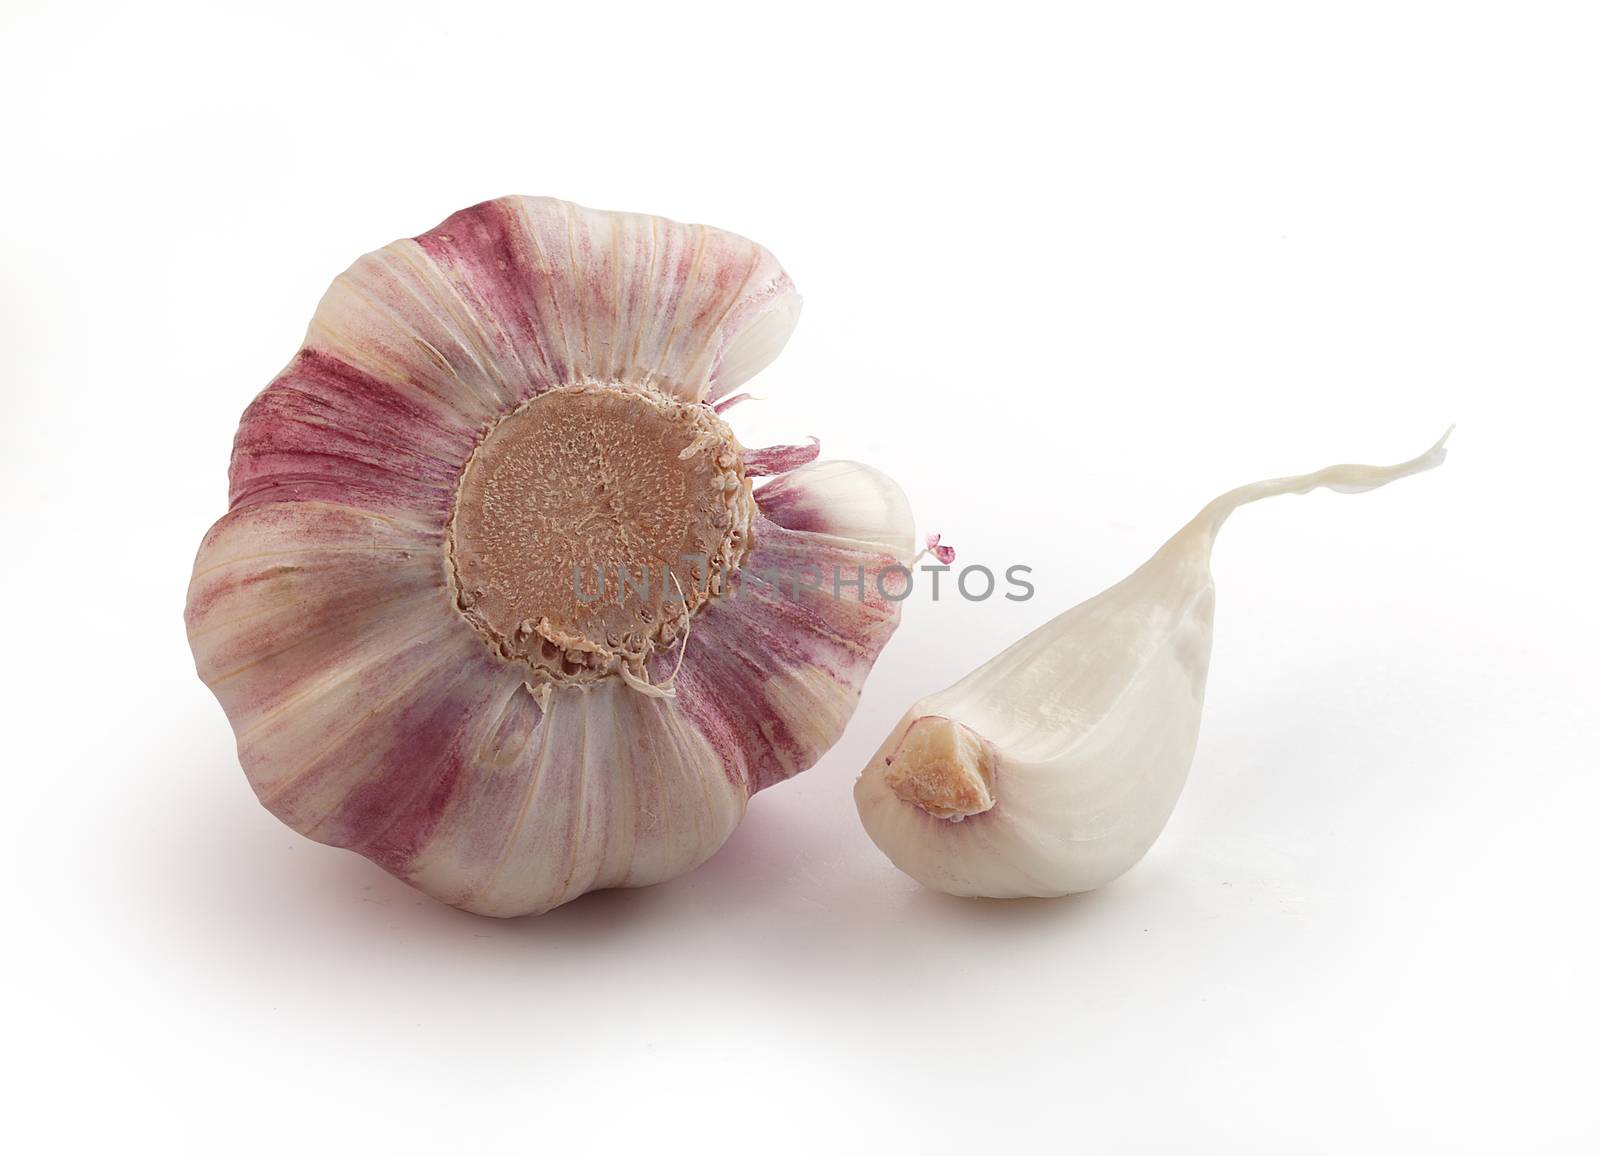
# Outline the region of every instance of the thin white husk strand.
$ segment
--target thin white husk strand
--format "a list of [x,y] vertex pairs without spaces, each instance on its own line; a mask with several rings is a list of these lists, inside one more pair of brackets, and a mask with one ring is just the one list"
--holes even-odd
[[[619,664],[618,672],[626,685],[638,692],[652,698],[676,698],[676,679],[682,668],[692,628],[692,614],[686,609],[682,617],[683,634],[676,662],[671,673],[662,684],[654,684],[649,679],[648,670],[643,668],[643,676],[636,676],[629,670],[626,663]],[[678,590],[680,603],[687,607],[687,600],[677,576],[669,570],[669,574]]]

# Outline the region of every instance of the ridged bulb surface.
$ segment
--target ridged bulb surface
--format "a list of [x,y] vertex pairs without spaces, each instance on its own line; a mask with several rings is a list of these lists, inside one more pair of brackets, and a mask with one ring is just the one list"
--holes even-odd
[[[840,737],[872,664],[899,622],[899,605],[876,580],[911,554],[911,513],[893,481],[859,463],[813,462],[815,449],[742,447],[717,406],[780,352],[799,315],[799,296],[770,252],[732,233],[635,214],[599,212],[552,199],[515,197],[483,203],[359,260],[328,289],[293,360],[245,412],[234,444],[228,513],[203,538],[190,585],[185,619],[198,670],[234,725],[240,760],[260,800],[297,832],[359,852],[428,894],[469,911],[506,916],[544,911],[592,889],[669,880],[706,860],[738,824],[751,794],[808,768]],[[562,584],[617,554],[656,573],[650,593],[589,603]],[[864,574],[861,598],[838,598],[808,581],[812,569]]]

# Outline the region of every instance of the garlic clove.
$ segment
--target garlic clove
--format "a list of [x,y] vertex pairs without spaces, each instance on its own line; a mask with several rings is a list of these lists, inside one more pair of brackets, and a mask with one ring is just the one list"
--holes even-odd
[[[786,279],[778,279],[771,270],[762,269],[752,274],[750,281],[762,288],[743,296],[735,309],[729,312],[719,344],[715,364],[710,373],[706,400],[716,401],[729,395],[771,363],[781,353],[798,322],[802,301]],[[770,260],[770,255],[763,254],[763,260]]]
[[913,517],[903,491],[887,475],[860,463],[837,460],[817,463],[776,478],[762,487],[757,496],[764,516],[788,530],[822,536],[843,543],[880,547],[909,563],[914,546]]
[[413,534],[371,515],[309,503],[249,507],[228,516],[207,538],[186,614],[199,670],[225,707],[235,728],[240,759],[261,801],[284,821],[317,839],[362,850],[380,861],[393,858],[392,839],[415,837],[416,822],[396,831],[391,820],[426,813],[419,800],[437,785],[438,769],[458,756],[463,735],[449,720],[474,715],[512,679],[462,624],[434,611],[444,594],[444,576]]
[[1211,646],[1214,594],[1209,562],[1216,533],[1235,508],[1261,498],[1322,488],[1357,493],[1439,465],[1445,455],[1443,438],[1424,455],[1392,467],[1345,465],[1241,487],[1214,500],[1127,579],[1053,619],[950,687],[913,705],[859,777],[854,795],[865,830],[898,867],[926,885],[955,895],[996,897],[1055,896],[1097,888],[1139,861],[1161,832],[1181,792],[1196,748]]
[[[745,450],[712,406],[780,350],[799,310],[791,282],[765,249],[720,230],[536,199],[511,198],[466,209],[432,231],[358,260],[325,294],[298,355],[243,415],[230,468],[230,510],[204,538],[185,613],[198,669],[234,724],[242,765],[260,799],[289,825],[319,841],[356,850],[429,894],[472,911],[504,916],[542,911],[595,887],[640,885],[672,877],[709,857],[741,818],[749,794],[811,765],[842,731],[873,661],[899,621],[899,603],[877,596],[837,601],[804,586],[768,600],[733,597],[748,562],[786,582],[832,565],[859,565],[867,583],[905,556],[910,513],[894,484],[862,466],[807,463],[816,449]],[[652,592],[584,599],[573,576],[595,561],[658,567]],[[776,476],[755,492],[749,462]]]
[[424,625],[418,611],[447,596],[446,574],[429,552],[436,547],[425,530],[359,510],[310,501],[245,507],[226,515],[205,537],[189,590],[186,617],[198,671],[241,732],[258,733],[265,718],[283,710],[308,680],[331,685],[363,665],[374,665],[414,644]]
[[780,353],[799,316],[800,299],[787,276],[767,250],[729,232],[636,214],[600,212],[548,198],[512,197],[467,208],[417,239],[396,242],[359,261],[335,281],[312,322],[306,347],[347,363],[477,427],[542,387],[588,380],[648,385],[686,401],[714,400],[751,377]]
[[471,753],[472,774],[453,792],[428,840],[396,871],[414,885],[458,907],[481,914],[510,915],[544,911],[594,888],[651,885],[699,866],[727,838],[744,814],[747,794],[743,784],[726,774],[716,752],[671,701],[642,696],[616,680],[585,690],[569,689],[552,692],[543,711],[527,693],[509,693]]

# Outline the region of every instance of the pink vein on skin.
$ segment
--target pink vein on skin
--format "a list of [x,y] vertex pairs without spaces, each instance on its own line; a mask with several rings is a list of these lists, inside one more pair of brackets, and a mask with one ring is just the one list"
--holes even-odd
[[401,241],[360,259],[336,279],[319,305],[308,330],[306,347],[347,363],[387,384],[455,429],[477,430],[505,408],[509,399],[499,379],[505,375],[464,336],[459,318],[469,311],[415,242]]
[[566,244],[565,228],[554,225],[551,220],[558,212],[564,223],[567,210],[562,203],[540,198],[507,201],[500,207],[512,216],[521,241],[523,284],[535,292],[532,298],[539,310],[540,325],[548,346],[558,336],[561,350],[552,365],[560,383],[571,383],[592,377],[589,366],[575,354],[572,327],[578,322],[576,302],[571,298],[568,268],[558,266],[553,256],[556,244]]
[[[787,474],[755,491],[760,514],[753,535],[755,543],[737,597],[713,604],[696,619],[698,644],[679,678],[678,706],[712,745],[730,776],[755,791],[807,767],[837,738],[872,664],[898,623],[900,603],[878,592],[878,577],[893,592],[898,563],[884,548],[838,534],[865,533],[869,538],[910,539],[903,503],[852,505],[848,519],[826,512],[840,500],[838,472],[822,476],[803,470]],[[861,594],[794,588],[801,574],[826,582],[833,572],[853,576],[859,566],[863,583]],[[777,578],[780,591],[764,591],[749,577],[753,573]],[[659,682],[671,672],[659,656],[650,673]],[[891,484],[880,478],[868,488],[875,495]],[[819,730],[817,720],[832,720]]]
[[416,238],[416,245],[436,266],[475,315],[491,319],[528,379],[520,385],[522,398],[564,381],[564,369],[551,354],[538,302],[540,273],[530,266],[527,237],[518,220],[503,202],[486,202],[454,214],[436,228]]
[[[779,590],[763,593],[747,582],[734,597],[709,604],[695,619],[691,658],[678,676],[680,708],[717,752],[724,765],[754,793],[811,766],[841,733],[871,666],[898,623],[898,605],[875,594],[875,575],[895,562],[887,555],[849,549],[787,530],[760,517],[754,531],[755,546],[745,568],[778,578]],[[829,576],[836,566],[853,576],[856,566],[862,567],[867,600],[858,602],[852,593],[836,599],[830,589],[793,594],[794,581],[808,565]],[[669,671],[659,657],[651,675],[664,678]]]
[[836,533],[837,515],[831,504],[823,500],[813,487],[807,485],[805,475],[789,473],[776,476],[755,490],[754,496],[763,515],[775,523],[791,530],[816,533]]
[[[557,894],[562,897],[588,888],[574,889],[573,885],[585,857],[602,853],[591,833],[598,827],[605,834],[608,825],[596,821],[595,811],[604,805],[596,795],[597,777],[591,773],[591,696],[582,693],[579,697],[576,712],[581,719],[581,741],[575,761],[576,785],[571,820],[564,842],[566,868]],[[592,878],[593,872],[584,872]]]
[[430,840],[404,868],[405,876],[432,890],[448,889],[451,902],[467,903],[492,885],[496,873],[525,818],[535,790],[554,725],[519,680],[508,684],[504,698],[472,755],[476,770],[459,785]]
[[812,765],[826,747],[803,740],[798,729],[822,724],[827,730],[831,712],[820,702],[808,702],[804,711],[785,710],[774,698],[772,677],[793,672],[804,678],[816,677],[813,671],[798,670],[778,656],[760,654],[758,648],[778,641],[772,633],[760,630],[759,623],[726,603],[716,603],[700,614],[700,633],[706,637],[705,651],[692,670],[686,666],[677,679],[679,708],[718,753],[724,767],[751,795]]
[[[513,728],[520,736],[518,758],[491,760],[495,770],[482,770],[458,790],[428,844],[405,869],[405,876],[421,885],[448,891],[454,901],[475,910],[544,908],[592,887],[658,882],[698,864],[724,839],[742,812],[743,786],[721,785],[707,775],[713,757],[670,700],[648,699],[618,684],[603,684],[587,691],[556,691],[536,729]],[[532,705],[531,697],[519,694],[511,702]],[[537,755],[526,745],[536,735]]]
[[744,450],[742,457],[745,472],[748,476],[757,477],[785,474],[817,459],[820,453],[820,440],[812,436],[806,445],[784,445]]
[[345,799],[351,830],[366,832],[354,846],[386,869],[401,876],[431,842],[459,792],[478,774],[477,751],[489,728],[498,720],[491,707],[509,682],[500,671],[489,672],[482,665],[477,672],[466,671],[454,682],[450,695],[441,698],[424,715],[402,720],[403,741],[396,746],[398,758],[387,763],[381,781],[375,780]]
[[600,292],[602,274],[608,286],[604,302],[594,306],[597,316],[610,318],[610,336],[606,343],[602,369],[606,380],[621,380],[625,364],[622,353],[625,334],[623,300],[621,280],[622,252],[622,237],[619,214],[609,211],[605,216],[608,242],[605,246],[595,245],[596,258],[602,265],[602,273],[591,279],[592,293]]
[[[409,307],[407,330],[435,364],[448,373],[460,392],[482,402],[489,417],[514,406],[525,396],[531,376],[515,348],[503,334],[493,312],[466,293],[448,267],[441,264],[414,241],[393,243],[376,256],[393,272],[394,289],[407,299],[396,303],[397,309]],[[424,336],[424,326],[431,337]]]
[[457,475],[472,446],[469,432],[440,428],[434,415],[416,407],[386,384],[328,356],[306,349],[247,409],[236,436],[230,474],[231,509],[263,503],[318,501],[384,512],[397,509],[443,521]]
[[664,380],[670,384],[659,386],[675,393],[674,385],[685,389],[686,400],[699,400],[699,391],[690,386],[683,386],[676,375],[690,368],[679,359],[672,359],[670,372],[667,368],[680,327],[684,300],[692,297],[698,282],[708,240],[708,231],[702,226],[693,226],[694,243],[688,255],[686,265],[679,263],[670,282],[673,290],[670,314],[664,309],[662,314],[668,318],[666,334],[659,342],[656,359],[647,379],[653,384]]
[[[368,647],[354,661],[302,675],[288,685],[288,693],[268,700],[251,700],[252,712],[236,735],[242,747],[279,736],[287,746],[297,746],[314,735],[309,725],[284,725],[287,715],[295,713],[302,722],[312,719],[312,708],[327,703],[330,710],[340,714],[340,721],[333,725],[337,736],[326,745],[331,749],[372,718],[382,714],[421,679],[421,672],[431,668],[435,645],[452,625],[448,620],[425,620],[425,626],[412,628],[383,648]],[[346,726],[342,716],[343,696],[358,698],[367,712],[353,726]],[[321,755],[301,760],[301,767],[280,779],[273,792]],[[397,669],[407,666],[412,668],[397,676]]]
[[[700,334],[698,345],[684,356],[688,367],[684,380],[695,383],[696,395],[703,399],[718,365],[720,354],[726,343],[723,339],[726,324],[760,264],[760,248],[747,243],[736,251],[743,260],[737,259],[730,252],[725,259],[714,262],[712,275],[706,280],[713,290],[706,297],[693,323],[692,331]],[[716,233],[712,242],[719,247],[743,240]]]
[[[633,369],[643,361],[643,343],[660,260],[660,235],[663,222],[655,217],[644,218],[633,215],[618,215],[619,221],[626,223],[635,234],[648,237],[647,256],[644,261],[646,272],[642,278],[629,279],[625,282],[629,288],[628,328],[633,335],[626,362],[620,367],[623,373],[623,380],[641,382],[644,376]],[[641,256],[635,251],[634,260],[639,261]]]
[[258,783],[258,793],[268,807],[314,839],[340,846],[363,846],[380,839],[390,827],[418,808],[417,800],[453,765],[451,745],[478,702],[498,685],[489,652],[474,638],[419,637],[387,661],[357,671],[362,686],[354,688],[348,678],[330,686],[314,688],[315,701],[299,710],[295,728],[262,735],[259,742],[241,741],[241,751],[270,761],[278,772],[272,783]]
[[[834,542],[784,530],[757,521],[757,544],[747,560],[747,567],[762,574],[778,576],[781,589],[769,592],[754,589],[743,592],[746,601],[759,604],[768,626],[781,639],[803,640],[804,644],[795,661],[820,668],[840,683],[859,685],[898,622],[899,606],[877,593],[878,577],[896,564],[890,556],[840,546]],[[837,574],[842,578],[837,598],[832,588],[832,577]],[[822,585],[813,589],[809,580],[820,572]],[[857,591],[853,583],[859,569],[863,588]]]
[[350,661],[371,646],[371,642],[430,611],[424,600],[436,600],[437,592],[429,587],[372,599],[349,599],[347,611],[330,606],[325,613],[289,616],[281,613],[266,621],[252,621],[249,632],[234,632],[208,655],[209,677],[213,693],[224,694],[223,685],[234,680],[249,679],[248,699],[255,703],[271,702],[310,673]]
[[448,603],[442,558],[413,528],[362,511],[315,502],[249,506],[228,514],[207,534],[197,558],[184,614],[199,673],[217,696],[237,730],[243,732],[302,684],[323,677],[330,669],[361,657],[374,645],[422,622],[449,622],[455,617]]
[[680,384],[675,376],[681,367],[668,364],[665,357],[680,298],[693,266],[695,247],[689,243],[689,229],[674,222],[651,221],[656,244],[653,256],[653,275],[646,286],[645,307],[641,321],[635,366],[629,367],[639,381],[653,385],[685,400],[697,400],[693,387]]
[[450,288],[443,275],[413,241],[399,241],[361,259],[337,280],[313,321],[308,344],[360,366],[405,391],[425,400],[467,428],[476,428],[509,403],[503,375],[494,358],[468,339],[463,320],[471,311]]
[[[479,898],[506,887],[518,890],[520,897],[538,904],[553,903],[559,896],[561,882],[548,872],[555,865],[571,861],[577,775],[581,775],[582,729],[576,714],[581,710],[583,691],[558,691],[551,699],[539,729],[540,744],[535,761],[519,776],[524,784],[511,826],[483,843],[484,850],[493,848],[487,869],[469,899]],[[543,874],[540,878],[502,881],[512,864],[536,863]],[[534,895],[522,893],[531,885]]]
[[571,288],[573,304],[572,314],[578,318],[583,364],[599,369],[598,361],[590,341],[588,319],[593,314],[598,321],[601,314],[591,312],[585,299],[584,272],[592,267],[594,255],[592,247],[588,243],[587,228],[583,232],[583,256],[580,261],[579,229],[574,217],[574,207],[569,203],[563,206],[567,247],[567,275]]

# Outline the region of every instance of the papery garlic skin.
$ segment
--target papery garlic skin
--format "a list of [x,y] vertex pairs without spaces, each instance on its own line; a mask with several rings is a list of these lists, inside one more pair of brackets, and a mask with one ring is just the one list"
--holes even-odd
[[[356,850],[430,895],[469,911],[502,916],[541,912],[594,888],[654,884],[704,862],[738,824],[750,795],[810,766],[841,734],[875,658],[899,622],[899,602],[879,595],[875,579],[912,553],[910,510],[895,483],[862,464],[809,462],[816,452],[745,450],[712,406],[777,355],[798,317],[799,297],[770,252],[724,231],[536,198],[502,198],[458,213],[430,232],[363,257],[328,289],[296,358],[245,412],[234,446],[230,510],[203,539],[185,614],[198,671],[233,723],[242,765],[263,804],[310,838]],[[683,605],[653,593],[632,616],[566,596],[567,568],[619,551],[664,568]],[[792,582],[778,597],[740,589],[720,571],[793,577],[807,566],[866,575],[860,601]],[[678,549],[708,556],[709,566],[671,557]]]
[[859,815],[871,838],[899,868],[926,886],[955,895],[1000,898],[1059,896],[1098,888],[1134,866],[1158,837],[1176,804],[1196,750],[1210,654],[1215,596],[1209,560],[1217,531],[1235,508],[1261,498],[1322,488],[1358,493],[1438,465],[1445,458],[1444,439],[1421,456],[1396,466],[1339,465],[1312,474],[1245,485],[1214,500],[1131,576],[1037,629],[948,689],[914,703],[877,752],[854,786]]

